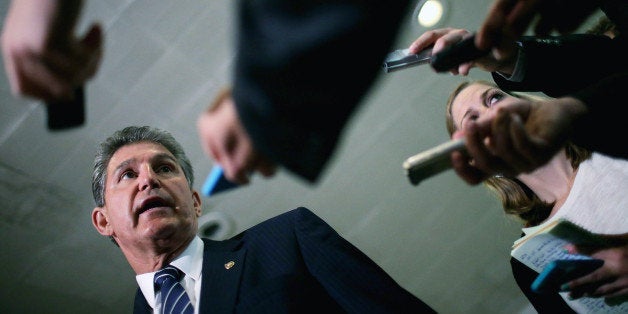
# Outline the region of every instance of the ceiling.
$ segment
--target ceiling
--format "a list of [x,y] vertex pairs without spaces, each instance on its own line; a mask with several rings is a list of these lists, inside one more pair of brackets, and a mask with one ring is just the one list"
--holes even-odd
[[[4,313],[130,313],[136,284],[132,270],[117,247],[95,231],[89,216],[94,205],[89,184],[94,151],[98,143],[117,129],[130,125],[150,125],[168,130],[183,144],[196,170],[195,188],[199,190],[213,163],[200,149],[195,127],[196,118],[220,88],[228,84],[233,63],[233,1],[161,1],[139,0],[100,1],[87,1],[80,31],[94,21],[101,21],[106,33],[104,60],[96,77],[87,86],[87,120],[84,126],[72,130],[51,132],[45,128],[45,109],[39,102],[12,97],[4,74],[0,79],[0,311]],[[382,73],[365,101],[346,129],[340,146],[318,184],[311,185],[282,169],[273,179],[254,177],[251,185],[203,199],[205,213],[219,216],[219,237],[230,236],[257,223],[298,206],[309,207],[392,275],[400,284],[442,313],[532,313],[512,278],[508,262],[510,246],[520,233],[518,222],[504,216],[497,201],[481,186],[467,186],[450,171],[413,186],[405,176],[401,164],[406,158],[448,139],[444,123],[444,103],[451,89],[465,78],[435,73],[425,66],[387,74]],[[450,0],[446,26],[476,29],[492,0]],[[407,19],[394,49],[406,48],[422,31]],[[473,69],[470,78],[491,79],[486,74]],[[9,1],[1,1],[0,12],[4,17]]]

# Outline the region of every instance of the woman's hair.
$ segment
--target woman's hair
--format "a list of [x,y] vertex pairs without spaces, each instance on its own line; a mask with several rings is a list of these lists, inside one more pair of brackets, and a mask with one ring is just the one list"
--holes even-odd
[[[503,176],[494,176],[485,180],[484,183],[489,189],[495,193],[502,203],[505,213],[515,216],[521,219],[525,226],[532,226],[537,225],[548,218],[554,204],[542,201],[535,193],[519,180],[515,178],[510,178]],[[447,102],[446,113],[446,123],[448,132],[451,135],[457,130],[452,115],[452,108],[454,100],[461,91],[472,84],[479,84],[498,88],[495,84],[487,81],[477,80],[479,81],[469,81],[461,83],[450,95]],[[570,161],[573,168],[577,169],[580,163],[592,156],[590,152],[569,142],[565,145],[565,152],[567,157]],[[540,100],[544,97],[523,93],[515,93],[504,91],[514,97],[531,100]]]

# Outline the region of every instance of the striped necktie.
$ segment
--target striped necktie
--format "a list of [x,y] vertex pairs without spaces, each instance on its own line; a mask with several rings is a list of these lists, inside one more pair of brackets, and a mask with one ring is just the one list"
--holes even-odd
[[161,301],[164,314],[178,314],[182,313],[191,314],[195,312],[189,298],[185,290],[179,281],[183,273],[178,269],[172,265],[168,265],[156,273],[154,277],[155,289],[161,292]]

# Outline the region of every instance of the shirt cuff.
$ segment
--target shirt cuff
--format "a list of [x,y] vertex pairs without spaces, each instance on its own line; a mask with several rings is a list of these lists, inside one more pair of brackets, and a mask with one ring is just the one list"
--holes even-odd
[[522,82],[525,76],[525,65],[526,63],[525,54],[522,48],[520,46],[517,53],[517,57],[513,72],[511,75],[506,74],[498,71],[494,72],[501,76],[505,79],[512,82]]

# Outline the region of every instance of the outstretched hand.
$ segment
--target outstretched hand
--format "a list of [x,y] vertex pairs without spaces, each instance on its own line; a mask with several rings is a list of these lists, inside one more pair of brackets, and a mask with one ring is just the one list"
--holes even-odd
[[452,160],[453,168],[460,177],[469,184],[475,185],[494,175],[499,174],[513,177],[521,173],[528,173],[545,164],[564,146],[570,135],[573,126],[586,109],[583,103],[574,98],[565,97],[556,99],[534,101],[523,99],[500,107],[496,110],[494,115],[487,115],[467,124],[464,129],[455,132],[453,138],[466,137],[467,152],[463,154],[458,152],[452,154]]
[[[436,54],[446,48],[455,44],[472,35],[467,29],[443,28],[441,29],[429,30],[420,36],[409,46],[408,51],[409,54],[417,53],[431,46],[432,46],[432,55]],[[507,52],[503,52],[499,59],[490,53],[483,57],[472,61],[461,64],[456,68],[451,69],[449,72],[455,75],[468,75],[471,68],[476,67],[489,72],[498,71],[504,74],[508,75],[512,74],[515,66],[517,55],[517,49],[515,41],[510,41],[507,46],[508,48]]]
[[563,34],[571,33],[585,21],[599,6],[599,0],[496,0],[492,5],[476,37],[476,46],[483,50],[494,49],[498,56],[504,49],[503,42],[517,39],[523,35],[535,19],[534,31],[537,36],[548,36],[553,30]]
[[234,101],[229,90],[223,90],[217,97],[214,102],[197,120],[197,128],[202,148],[206,154],[222,166],[226,179],[239,184],[249,184],[249,175],[256,171],[267,177],[274,176],[277,166],[258,152],[254,147],[251,139],[241,122],[238,116]]
[[102,57],[103,37],[100,25],[94,23],[83,37],[77,38],[74,34],[74,27],[81,8],[81,1],[31,0],[14,0],[11,4],[3,27],[1,42],[6,73],[14,95],[31,97],[49,102],[69,101],[73,96],[74,89],[93,77],[97,71]]

